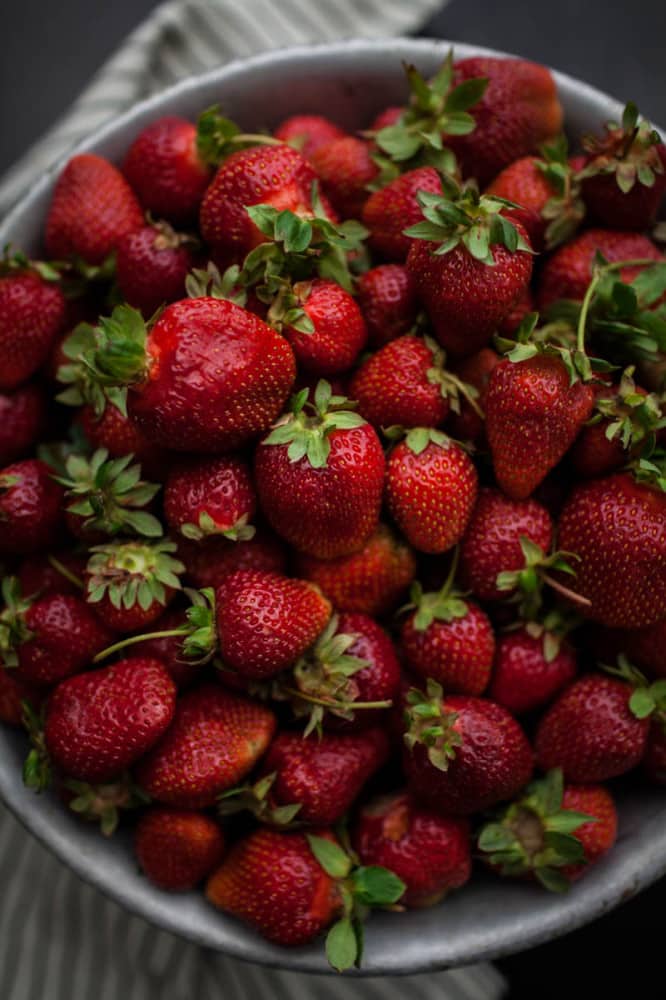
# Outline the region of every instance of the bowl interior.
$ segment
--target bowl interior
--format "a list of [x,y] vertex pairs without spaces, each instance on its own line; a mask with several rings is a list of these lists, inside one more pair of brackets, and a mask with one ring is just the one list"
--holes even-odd
[[[612,908],[666,871],[666,802],[655,788],[619,787],[620,833],[616,850],[565,897],[550,895],[533,886],[516,884],[482,876],[438,907],[405,915],[375,914],[367,925],[364,975],[412,973],[467,963],[518,951],[569,931]],[[95,151],[118,162],[141,127],[164,113],[194,117],[204,108],[219,101],[226,113],[251,130],[272,126],[292,112],[322,112],[349,129],[364,127],[380,109],[405,100],[401,61],[414,62],[425,75],[433,72],[449,50],[450,42],[406,39],[387,42],[350,42],[288,50],[256,57],[186,81],[133,109],[89,138],[78,148]],[[313,972],[329,972],[320,942],[290,951],[272,946],[245,927],[208,906],[200,892],[177,895],[162,893],[138,874],[127,836],[122,833],[105,842],[96,830],[78,822],[50,792],[37,798],[21,784],[21,763],[26,751],[23,736],[0,729],[0,795],[21,821],[79,875],[151,922],[214,949],[256,962]],[[58,168],[43,176],[0,227],[0,247],[10,242],[30,253],[39,253],[42,224]],[[556,74],[569,132],[575,137],[621,114],[621,104],[581,82]],[[456,57],[499,53],[456,43]]]

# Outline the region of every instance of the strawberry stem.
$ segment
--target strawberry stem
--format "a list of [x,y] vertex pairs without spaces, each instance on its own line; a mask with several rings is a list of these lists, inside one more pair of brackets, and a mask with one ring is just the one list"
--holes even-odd
[[621,270],[625,268],[654,265],[655,261],[650,259],[639,258],[630,260],[619,261],[608,263],[596,268],[594,275],[588,286],[582,303],[577,326],[577,348],[581,353],[585,354],[585,338],[588,315],[590,310],[591,304],[602,277],[606,274]]
[[349,701],[340,701],[333,699],[324,699],[311,695],[290,687],[285,686],[281,689],[284,693],[303,701],[328,708],[355,710],[358,709],[382,709],[392,707],[393,702],[390,700],[371,702]]
[[60,562],[57,558],[52,555],[48,555],[48,561],[55,570],[71,583],[79,589],[84,590],[84,584],[80,577],[75,574]]
[[542,580],[564,597],[577,604],[586,607],[590,607],[593,602],[572,590],[561,583],[547,573],[541,573]]
[[188,636],[191,632],[191,628],[184,626],[183,627],[174,629],[162,630],[144,634],[127,637],[107,647],[96,655],[93,659],[92,663],[97,663],[105,659],[128,646],[148,640],[181,636]]

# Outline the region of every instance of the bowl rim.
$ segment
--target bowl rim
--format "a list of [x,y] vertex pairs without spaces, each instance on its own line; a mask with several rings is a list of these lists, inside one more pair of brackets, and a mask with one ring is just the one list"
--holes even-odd
[[[209,84],[226,84],[239,75],[267,67],[288,66],[299,60],[313,61],[318,58],[357,57],[378,53],[416,60],[421,56],[442,58],[452,47],[457,57],[482,56],[518,58],[510,53],[485,47],[442,39],[397,37],[380,40],[355,39],[278,49],[235,60],[202,74],[192,75],[136,104],[91,132],[49,167],[0,222],[0,247],[9,242],[9,234],[33,208],[72,155],[96,148],[107,139],[150,114],[164,112],[173,98],[196,92]],[[84,881],[91,884],[132,913],[173,934],[228,955],[261,965],[311,973],[333,973],[324,960],[320,941],[315,942],[316,956],[305,949],[292,950],[275,948],[241,926],[236,940],[223,947],[165,914],[147,893],[134,893],[115,883],[110,875],[99,871],[87,851],[75,852],[67,838],[48,823],[48,815],[36,799],[26,797],[20,781],[12,783],[5,767],[0,766],[0,797],[23,826]],[[550,905],[540,925],[526,927],[518,940],[501,939],[476,951],[469,949],[451,958],[441,958],[432,947],[385,970],[368,953],[366,966],[352,975],[361,976],[400,975],[438,970],[494,958],[534,946],[579,927],[627,899],[666,872],[666,823],[661,838],[653,837],[641,859],[627,860],[620,877],[605,888],[598,877],[596,890],[585,895],[583,905],[568,908],[563,919],[562,911]],[[597,88],[557,70],[552,70],[559,91],[574,97],[587,107],[597,109],[605,118],[621,116],[623,104]]]

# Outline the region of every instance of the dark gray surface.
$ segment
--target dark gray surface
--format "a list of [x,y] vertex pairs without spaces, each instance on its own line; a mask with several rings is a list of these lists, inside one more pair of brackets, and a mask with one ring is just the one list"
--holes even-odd
[[[481,877],[439,906],[401,916],[377,914],[369,921],[363,973],[371,975],[425,971],[503,955],[552,939],[603,914],[661,876],[666,868],[666,799],[660,789],[631,786],[619,796],[620,834],[616,849],[566,896],[544,894],[537,886]],[[424,41],[388,43],[349,43],[264,56],[183,84],[120,118],[83,145],[112,158],[118,157],[148,120],[162,113],[190,114],[218,97],[233,116],[253,127],[274,124],[297,105],[304,110],[325,111],[348,127],[359,127],[385,105],[399,99],[404,85],[399,68],[401,59],[417,63],[426,74],[433,71],[445,54],[445,46]],[[319,943],[293,950],[278,949],[224,914],[215,913],[198,892],[176,896],[160,892],[138,873],[126,840],[119,836],[108,842],[67,812],[54,794],[37,797],[23,786],[19,771],[26,744],[22,734],[0,731],[0,795],[27,827],[83,877],[138,914],[205,945],[258,962],[317,972],[329,972]],[[12,212],[0,229],[0,245],[12,241],[30,253],[37,243],[57,168],[38,182],[28,198]],[[591,129],[619,110],[615,102],[587,86],[558,74],[558,86],[571,132]],[[271,92],[271,109],[266,108],[265,93]],[[461,56],[473,54],[461,46]]]

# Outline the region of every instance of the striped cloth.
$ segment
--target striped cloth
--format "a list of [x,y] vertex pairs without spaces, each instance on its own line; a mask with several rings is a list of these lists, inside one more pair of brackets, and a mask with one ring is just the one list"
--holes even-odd
[[[263,969],[208,951],[148,925],[82,882],[23,830],[4,808],[0,807],[0,993],[2,1000],[288,1000],[457,1000],[495,1000],[505,994],[505,981],[490,964],[441,973],[395,979],[350,980]],[[108,61],[65,117],[0,180],[0,216],[30,182],[92,130],[131,104],[187,75],[273,47],[350,37],[386,37],[415,29],[443,4],[440,0],[168,0],[131,34],[121,49]]]

